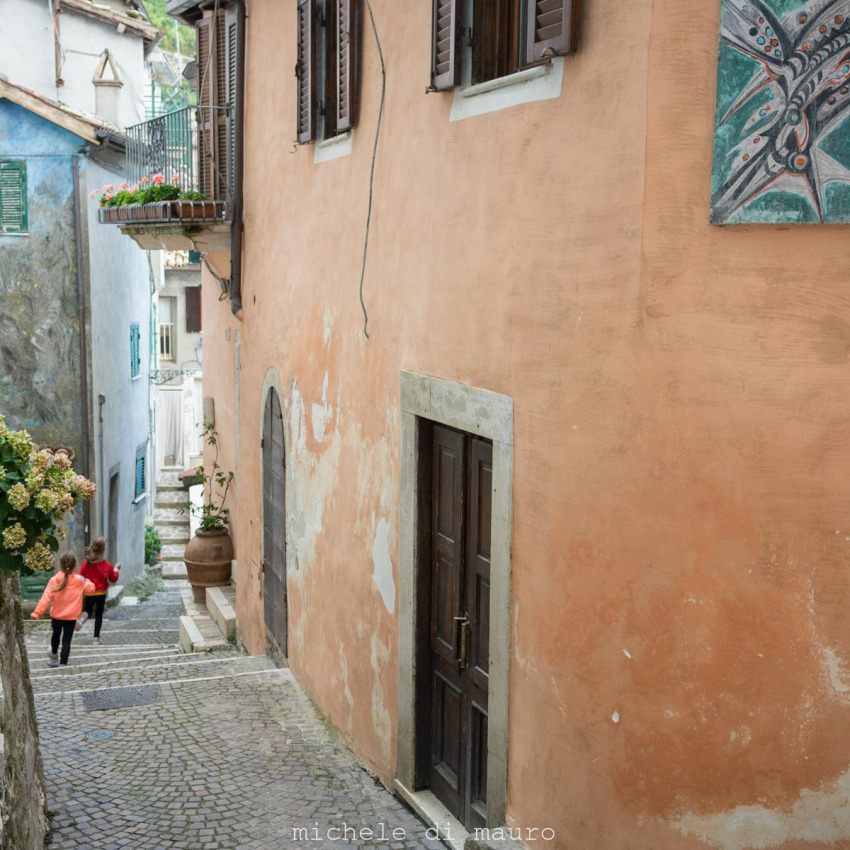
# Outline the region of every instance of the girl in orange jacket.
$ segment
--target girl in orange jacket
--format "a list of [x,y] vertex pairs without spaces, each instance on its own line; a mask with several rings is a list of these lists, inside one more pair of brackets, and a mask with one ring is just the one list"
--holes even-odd
[[[73,553],[65,553],[59,558],[59,570],[50,580],[42,596],[31,617],[38,620],[51,605],[51,620],[53,628],[50,647],[48,653],[50,667],[67,666],[75,624],[81,612],[83,603],[83,594],[92,592],[96,589],[92,582],[73,573],[78,561]],[[61,635],[61,656],[58,654]]]

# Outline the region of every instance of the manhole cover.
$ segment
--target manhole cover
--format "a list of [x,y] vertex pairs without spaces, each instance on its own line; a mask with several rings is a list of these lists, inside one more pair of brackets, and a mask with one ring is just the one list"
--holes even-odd
[[114,731],[103,729],[98,730],[93,730],[87,733],[87,738],[96,741],[102,741],[107,740],[113,737]]
[[83,705],[87,711],[108,710],[134,706],[148,705],[162,701],[162,694],[159,685],[145,685],[143,686],[86,691],[82,693]]

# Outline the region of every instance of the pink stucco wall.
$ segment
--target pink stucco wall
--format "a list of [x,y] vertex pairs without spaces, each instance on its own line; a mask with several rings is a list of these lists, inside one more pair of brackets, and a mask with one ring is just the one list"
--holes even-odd
[[371,0],[387,65],[387,101],[375,175],[373,219],[365,291],[371,338],[363,336],[358,287],[380,78],[372,31],[364,30],[362,107],[350,157],[314,165],[312,147],[294,148],[295,7],[275,0],[252,0],[249,7],[244,322],[237,322],[205,283],[205,393],[215,395],[219,430],[235,440],[233,332],[242,337],[238,496],[239,631],[251,651],[265,651],[260,564],[259,444],[263,383],[270,368],[280,376],[289,446],[290,664],[317,703],[385,782],[393,780],[396,745],[397,615],[379,589],[375,544],[381,522],[389,524],[388,557],[397,572],[399,504],[399,371],[404,368],[504,393],[515,399],[514,511],[508,805],[511,824],[554,828],[562,848],[826,847],[849,842],[850,646],[845,605],[850,594],[845,389],[850,348],[850,314],[842,264],[844,227],[716,228],[707,224],[719,5],[695,0],[585,3],[579,54],[567,60],[561,97],[450,123],[451,94],[427,95],[430,3]]

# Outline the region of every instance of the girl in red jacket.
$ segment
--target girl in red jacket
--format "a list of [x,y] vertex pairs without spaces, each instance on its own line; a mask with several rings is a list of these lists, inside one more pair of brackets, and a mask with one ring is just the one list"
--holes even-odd
[[86,551],[86,557],[77,574],[88,579],[95,585],[94,591],[87,591],[83,605],[83,613],[80,617],[76,627],[77,632],[81,629],[88,618],[94,615],[95,619],[94,634],[94,642],[99,644],[101,628],[107,595],[108,583],[114,583],[118,580],[121,564],[116,562],[115,567],[103,557],[106,550],[106,540],[102,536],[94,539]]
[[[73,573],[77,563],[76,556],[71,553],[65,553],[60,558],[58,571],[50,580],[35,610],[30,616],[37,620],[51,605],[51,618],[53,629],[50,647],[48,651],[48,666],[67,666],[75,624],[82,608],[84,592],[94,592],[95,584]],[[61,657],[58,653],[61,635]]]

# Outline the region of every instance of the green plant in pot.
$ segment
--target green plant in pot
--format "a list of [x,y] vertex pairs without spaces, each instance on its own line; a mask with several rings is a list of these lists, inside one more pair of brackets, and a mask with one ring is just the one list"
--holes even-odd
[[228,530],[229,510],[225,503],[233,478],[233,472],[225,472],[219,464],[218,436],[213,424],[204,422],[202,435],[205,442],[214,453],[209,471],[200,466],[197,471],[203,483],[204,493],[203,505],[196,507],[189,507],[190,512],[199,520],[199,527],[185,548],[184,557],[189,581],[192,586],[195,602],[205,603],[206,587],[229,586],[231,579],[231,562],[233,558],[233,544]]

